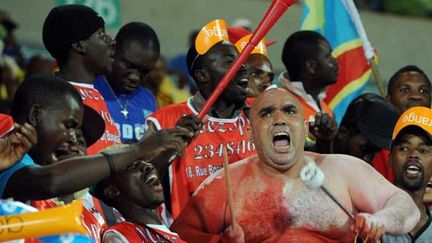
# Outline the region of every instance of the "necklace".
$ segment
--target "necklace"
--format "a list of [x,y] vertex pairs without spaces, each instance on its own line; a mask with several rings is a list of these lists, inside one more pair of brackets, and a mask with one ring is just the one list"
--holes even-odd
[[105,77],[104,79],[105,83],[108,87],[110,91],[114,97],[120,108],[120,112],[124,117],[126,119],[128,118],[128,114],[129,112],[127,108],[129,103],[129,99],[127,99],[125,104],[123,105],[117,96],[114,92],[112,88],[106,79]]

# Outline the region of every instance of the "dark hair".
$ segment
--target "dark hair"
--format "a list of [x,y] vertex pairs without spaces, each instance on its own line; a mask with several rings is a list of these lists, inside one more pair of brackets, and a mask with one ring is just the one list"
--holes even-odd
[[119,31],[115,38],[116,42],[117,48],[122,48],[125,44],[133,41],[137,41],[142,47],[146,49],[150,49],[159,55],[160,51],[160,43],[156,33],[153,28],[146,24],[141,22],[130,22],[122,27]]
[[319,41],[327,41],[320,33],[313,31],[297,31],[288,37],[284,45],[282,53],[282,60],[288,73],[290,80],[299,80],[305,61],[316,58],[319,51]]
[[77,90],[73,86],[63,79],[52,74],[43,74],[39,75],[35,75],[27,79],[18,87],[13,100],[11,108],[11,114],[16,121],[21,122],[26,121],[26,118],[32,105],[38,104],[44,107],[61,107],[65,104],[61,101],[65,99],[65,95],[71,95],[81,103],[81,98]]
[[72,44],[85,39],[89,37],[99,29],[104,27],[104,22],[103,18],[99,16],[97,12],[87,6],[75,4],[68,5],[64,5],[55,7],[50,11],[43,24],[42,36],[44,45],[48,51],[57,61],[60,66],[67,62]]
[[111,207],[115,207],[115,204],[113,200],[109,198],[105,195],[105,189],[111,184],[114,177],[110,176],[100,181],[95,185],[91,187],[90,188],[90,194],[100,200],[107,205]]
[[422,75],[426,80],[430,87],[431,85],[431,83],[428,77],[424,72],[424,71],[419,68],[418,66],[414,65],[407,65],[397,71],[397,72],[393,74],[388,83],[387,90],[387,92],[388,94],[392,92],[394,87],[393,87],[396,80],[400,74],[408,72],[416,72]]

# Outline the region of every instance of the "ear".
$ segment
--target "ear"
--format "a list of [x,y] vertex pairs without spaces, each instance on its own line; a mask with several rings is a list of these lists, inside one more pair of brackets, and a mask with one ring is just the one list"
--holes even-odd
[[387,101],[391,102],[391,97],[388,93],[386,96],[387,97],[385,97]]
[[110,199],[113,199],[119,196],[120,195],[120,191],[113,185],[112,184],[108,186],[107,186],[104,191],[105,196]]
[[306,138],[308,136],[309,132],[309,122],[305,120],[304,122],[305,132]]
[[205,83],[209,82],[210,78],[210,77],[207,71],[206,71],[202,69],[198,69],[194,72],[196,80],[201,83]]
[[32,105],[29,111],[28,116],[28,120],[30,124],[34,127],[36,127],[39,122],[41,121],[42,117],[42,107],[38,104],[34,104],[36,105]]
[[86,41],[82,40],[77,42],[76,42],[72,44],[72,50],[76,52],[81,54],[85,54],[86,53],[87,43]]
[[312,74],[312,75],[316,73],[316,69],[317,65],[316,61],[311,59],[309,59],[305,61],[305,71],[310,74]]

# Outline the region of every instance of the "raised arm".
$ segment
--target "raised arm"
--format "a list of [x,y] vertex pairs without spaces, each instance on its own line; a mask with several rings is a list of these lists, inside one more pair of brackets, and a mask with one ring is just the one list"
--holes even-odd
[[16,123],[14,126],[14,130],[8,135],[5,137],[0,138],[0,171],[4,170],[9,168],[19,161],[30,149],[30,148],[36,144],[37,140],[37,135],[34,127],[26,123],[22,125]]
[[348,156],[342,156],[342,160],[338,160],[337,164],[341,166],[342,171],[348,186],[348,189],[354,205],[361,213],[356,215],[354,231],[359,234],[364,238],[368,237],[369,240],[378,239],[385,233],[398,235],[408,233],[416,224],[420,216],[419,210],[409,195],[389,182],[372,167],[365,162],[356,158]]
[[[94,184],[113,173],[118,171],[137,160],[151,160],[157,155],[165,151],[170,150],[181,152],[184,148],[185,144],[183,137],[191,137],[194,135],[189,131],[182,128],[175,128],[156,132],[138,143],[125,147],[107,152],[108,156],[99,154],[92,156],[85,156],[72,158],[58,163],[47,166],[35,167],[26,167],[13,174],[7,183],[3,198],[12,197],[18,200],[34,200],[50,198],[64,195],[72,193]],[[111,160],[111,166],[108,160]]]

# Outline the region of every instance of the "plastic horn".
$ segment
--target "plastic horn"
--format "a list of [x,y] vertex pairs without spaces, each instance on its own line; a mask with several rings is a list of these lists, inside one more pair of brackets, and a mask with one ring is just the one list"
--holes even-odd
[[321,188],[332,200],[333,201],[343,210],[350,219],[354,221],[354,217],[352,213],[343,205],[342,205],[336,197],[329,191],[326,188],[323,184],[324,182],[325,176],[321,169],[314,163],[312,162],[308,162],[302,169],[300,173],[300,177],[302,181],[307,187],[314,188]]
[[87,235],[87,232],[82,224],[82,200],[78,200],[68,205],[45,210],[31,213],[27,213],[12,215],[0,216],[0,241],[29,238],[61,234],[62,233],[77,233]]
[[268,32],[278,20],[287,9],[287,8],[297,1],[295,0],[273,0],[269,8],[264,16],[260,22],[257,28],[253,33],[249,41],[246,46],[241,53],[236,59],[232,65],[217,86],[200,111],[198,115],[198,119],[203,120],[204,117],[220,95],[235,75],[241,66],[246,60],[252,51],[259,42]]

